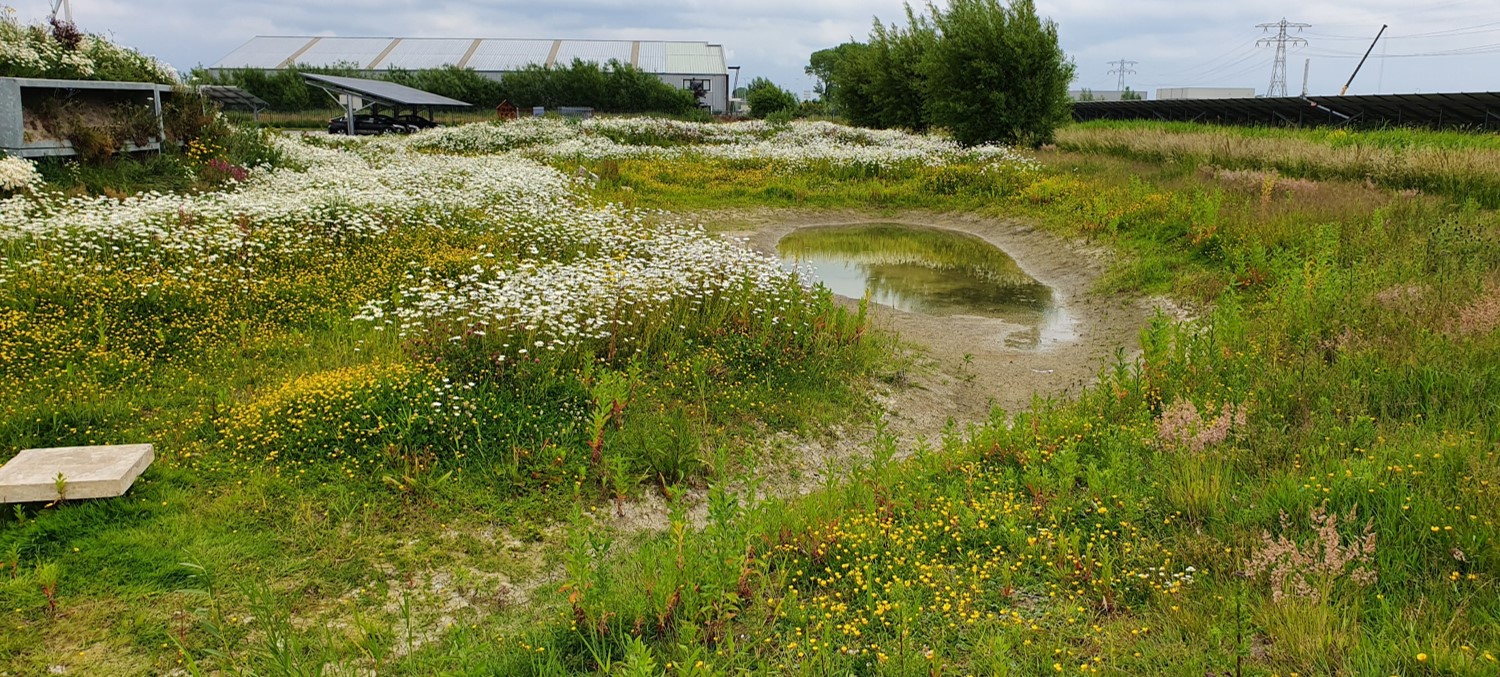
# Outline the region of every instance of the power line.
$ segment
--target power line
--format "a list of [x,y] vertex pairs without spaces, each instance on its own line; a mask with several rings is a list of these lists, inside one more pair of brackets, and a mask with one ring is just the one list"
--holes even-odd
[[1302,29],[1311,27],[1312,24],[1289,22],[1284,18],[1278,22],[1257,24],[1265,32],[1272,28],[1277,28],[1278,32],[1275,37],[1268,37],[1257,40],[1257,45],[1276,45],[1276,50],[1271,79],[1266,95],[1268,97],[1286,96],[1286,48],[1288,44],[1295,46],[1305,46],[1308,42],[1302,38],[1288,35],[1288,29],[1293,28],[1300,33]]
[[[1197,73],[1193,76],[1199,80],[1207,80],[1210,76],[1221,77],[1223,73],[1229,70],[1242,67],[1245,63],[1255,61],[1258,54],[1253,48],[1250,52],[1233,61],[1229,62],[1208,70]],[[1252,68],[1260,68],[1258,62]]]
[[1137,65],[1138,61],[1127,60],[1123,59],[1107,63],[1118,66],[1107,73],[1112,74],[1118,74],[1119,77],[1118,82],[1117,91],[1121,92],[1125,92],[1125,79],[1127,74],[1137,74],[1130,66]]
[[[1500,22],[1488,23],[1426,32],[1385,36],[1383,40],[1422,39],[1443,38],[1500,32],[1500,28],[1488,28],[1494,26],[1500,26]],[[1359,36],[1330,34],[1308,31],[1306,35],[1320,39],[1356,41],[1368,41],[1368,36]]]
[[1159,76],[1171,78],[1186,77],[1196,77],[1197,73],[1209,72],[1223,67],[1226,62],[1239,63],[1246,55],[1254,56],[1257,51],[1253,40],[1247,40],[1241,45],[1214,58],[1200,62],[1195,65],[1177,69],[1157,72]]
[[[1380,59],[1431,57],[1458,56],[1463,56],[1496,53],[1500,53],[1500,43],[1480,45],[1443,50],[1424,52],[1396,53],[1384,53],[1380,55],[1371,55],[1371,58]],[[1325,58],[1345,59],[1360,58],[1360,54],[1355,52],[1326,51],[1309,51],[1310,55]]]

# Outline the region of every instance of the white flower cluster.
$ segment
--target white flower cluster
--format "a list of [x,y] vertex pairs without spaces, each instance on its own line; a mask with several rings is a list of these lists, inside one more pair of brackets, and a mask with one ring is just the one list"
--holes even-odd
[[0,6],[0,76],[76,79],[92,79],[103,65],[117,78],[165,83],[178,81],[176,71],[153,58],[131,49],[119,46],[99,35],[80,35],[76,46],[65,45],[55,39],[50,28],[41,24],[27,26],[20,22],[13,8]]
[[630,350],[659,336],[717,330],[713,323],[728,317],[800,330],[785,323],[804,296],[795,276],[770,258],[660,215],[598,202],[567,175],[538,161],[582,153],[639,153],[668,158],[696,154],[730,161],[796,163],[940,163],[966,158],[995,163],[1026,161],[1005,148],[963,149],[941,138],[810,123],[776,126],[758,122],[714,125],[635,119],[569,123],[547,119],[471,125],[398,138],[332,140],[325,135],[275,139],[286,161],[280,168],[254,167],[246,180],[222,191],[196,194],[146,193],[123,199],[25,192],[0,203],[0,282],[7,272],[44,264],[51,271],[81,276],[100,270],[146,270],[186,283],[238,287],[263,284],[285,261],[307,266],[335,260],[343,242],[378,239],[398,229],[442,229],[476,233],[496,244],[473,255],[467,269],[415,270],[395,295],[366,303],[356,317],[433,346],[454,342],[502,360],[579,347]]
[[880,169],[904,165],[938,166],[955,162],[985,162],[1025,169],[1036,168],[1035,161],[1008,147],[994,146],[962,147],[947,138],[888,130],[867,130],[825,122],[797,121],[787,125],[773,125],[760,121],[721,124],[685,122],[653,118],[609,118],[573,123],[552,119],[528,119],[496,123],[481,123],[424,131],[408,140],[412,148],[441,153],[483,154],[516,151],[544,159],[593,160],[634,157],[672,158],[694,157],[799,168],[815,165],[860,166]]
[[751,314],[775,314],[792,301],[790,290],[796,289],[796,280],[773,259],[690,227],[642,223],[636,214],[608,208],[590,218],[594,243],[589,254],[566,260],[528,260],[516,265],[488,262],[482,253],[467,274],[445,278],[425,269],[395,302],[369,301],[356,318],[395,327],[402,336],[435,336],[457,342],[473,337],[494,344],[501,360],[527,357],[528,353],[568,349],[590,341],[606,341],[618,336],[623,348],[662,329],[673,331],[681,327],[670,326],[681,310],[696,315],[717,304],[749,304]]
[[8,261],[0,256],[0,267],[26,265],[45,252],[64,259],[68,268],[81,275],[100,266],[128,270],[148,267],[185,281],[224,273],[222,263],[233,260],[243,267],[234,278],[252,281],[257,261],[294,254],[334,257],[328,242],[379,236],[394,228],[501,227],[543,248],[556,249],[582,239],[568,230],[565,211],[572,209],[571,180],[552,169],[520,158],[497,156],[473,158],[414,154],[371,160],[354,153],[312,147],[294,140],[280,139],[277,143],[300,170],[258,168],[232,190],[195,194],[144,193],[120,200],[105,197],[19,196],[0,202],[0,244],[12,243],[10,250],[32,252]]
[[9,192],[31,191],[38,187],[42,179],[31,161],[21,158],[0,155],[0,191]]
[[45,263],[54,270],[81,277],[99,270],[145,270],[189,284],[255,285],[289,259],[312,265],[338,257],[338,242],[381,237],[397,229],[432,228],[498,235],[505,251],[479,250],[466,272],[419,270],[393,299],[367,303],[357,319],[393,326],[405,337],[439,339],[489,336],[514,357],[541,350],[556,350],[618,335],[625,345],[682,317],[734,305],[745,315],[774,314],[799,293],[795,280],[772,259],[689,226],[662,223],[666,216],[597,203],[560,171],[515,154],[464,156],[411,152],[401,144],[355,142],[337,148],[283,137],[276,140],[288,161],[283,168],[258,168],[231,190],[198,194],[146,193],[123,199],[26,193],[0,202],[0,253],[0,285],[6,272]]

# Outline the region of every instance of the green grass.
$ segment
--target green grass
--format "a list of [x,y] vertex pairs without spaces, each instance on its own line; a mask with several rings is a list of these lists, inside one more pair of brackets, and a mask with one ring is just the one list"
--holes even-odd
[[959,210],[980,210],[1028,183],[1028,178],[1016,170],[988,172],[982,167],[965,163],[930,169],[915,163],[902,163],[892,167],[841,167],[818,161],[795,171],[786,171],[778,166],[707,159],[679,162],[652,158],[554,162],[559,169],[572,171],[581,166],[600,177],[599,193],[611,201],[643,207],[687,211],[750,208],[846,209],[851,207],[877,212],[892,212],[904,209]]
[[173,192],[190,190],[194,182],[191,171],[181,159],[169,154],[142,154],[138,157],[120,157],[101,165],[85,164],[65,159],[49,158],[37,163],[37,169],[48,184],[90,194],[103,194],[107,192],[123,195],[150,191]]
[[1074,124],[1058,131],[1057,144],[1062,149],[1092,154],[1108,154],[1145,161],[1178,164],[1193,168],[1208,166],[1219,169],[1275,172],[1294,178],[1374,183],[1385,187],[1440,194],[1460,202],[1472,200],[1488,208],[1500,207],[1500,139],[1495,134],[1399,129],[1366,131],[1330,130],[1296,130],[1254,127],[1229,127],[1185,123],[1129,122],[1110,121]]
[[[1123,256],[1105,286],[1127,292],[1167,292],[1214,309],[1192,326],[1161,319],[1143,334],[1144,356],[1107,368],[1103,381],[1072,402],[1044,403],[1008,424],[1002,416],[902,465],[876,459],[820,494],[783,503],[721,493],[721,511],[701,530],[607,552],[581,551],[569,571],[562,614],[551,628],[488,638],[506,650],[479,648],[468,636],[424,654],[417,670],[456,670],[460,656],[507,675],[585,672],[611,665],[675,665],[686,674],[999,674],[1106,673],[1482,674],[1498,670],[1500,603],[1491,573],[1500,563],[1494,514],[1500,498],[1496,469],[1497,323],[1489,313],[1500,268],[1500,221],[1493,212],[1354,185],[1239,181],[1176,166],[1154,166],[1090,155],[1044,155],[1052,170],[984,212],[1029,217],[1062,234],[1107,242]],[[1161,436],[1163,412],[1179,401],[1195,402],[1205,422],[1232,407],[1248,412],[1246,424],[1197,451]],[[729,192],[714,180],[658,185],[622,170],[644,200],[716,200]],[[1246,579],[1248,561],[1284,537],[1306,560],[1283,551],[1284,588],[1263,573]],[[901,190],[910,179],[883,177],[820,189],[829,200],[878,187]],[[1319,538],[1311,514],[1320,508],[1340,516],[1334,531]],[[1336,567],[1314,567],[1331,548],[1349,560]],[[1376,535],[1373,553],[1357,552],[1366,529]],[[793,174],[767,180],[814,185],[815,178]],[[1192,583],[1160,585],[1193,567]]]
[[[177,260],[162,254],[149,265],[128,265],[62,238],[9,240],[0,259],[0,446],[11,448],[152,441],[159,455],[151,471],[122,499],[19,507],[0,524],[0,608],[0,663],[30,675],[58,664],[101,674],[158,674],[199,662],[215,670],[293,672],[326,650],[368,651],[311,637],[293,650],[275,638],[309,636],[309,619],[346,619],[351,607],[384,625],[408,596],[422,625],[447,612],[427,607],[434,590],[460,589],[469,607],[492,613],[512,605],[507,590],[548,572],[546,535],[582,509],[608,510],[632,496],[678,494],[761,462],[753,438],[768,431],[816,429],[863,415],[869,402],[855,386],[890,353],[886,340],[867,335],[863,314],[800,287],[779,290],[789,309],[774,323],[752,311],[747,294],[662,311],[647,324],[682,323],[681,330],[646,336],[616,356],[612,343],[594,359],[539,359],[498,376],[483,347],[435,348],[353,319],[366,298],[388,298],[413,269],[467,269],[480,252],[512,253],[519,245],[496,237],[476,212],[450,215],[450,228],[396,227],[378,236],[337,238],[241,260]],[[136,189],[129,159],[107,167],[83,169],[106,195]],[[188,282],[174,275],[184,265],[216,271]],[[177,212],[168,227],[192,227],[191,219]],[[346,597],[362,586],[372,598]],[[169,155],[145,163],[181,163]]]
[[[1288,180],[1276,174],[1231,175],[1089,147],[1042,153],[1042,173],[993,179],[971,166],[838,176],[824,167],[778,173],[707,161],[593,163],[602,198],[677,209],[756,207],[955,210],[1021,220],[1116,252],[1103,291],[1125,295],[1168,294],[1200,310],[1190,324],[1159,317],[1142,331],[1140,357],[1121,354],[1075,400],[1045,401],[946,433],[901,461],[894,437],[879,433],[867,456],[807,496],[768,500],[742,443],[772,426],[814,433],[866,407],[849,379],[875,369],[882,345],[809,347],[813,359],[780,361],[753,330],[703,351],[669,343],[630,368],[542,373],[523,390],[495,389],[485,409],[519,408],[568,439],[533,430],[487,454],[470,442],[471,462],[442,464],[402,451],[358,467],[325,459],[278,465],[230,453],[233,424],[303,436],[280,452],[292,456],[327,441],[344,399],[297,399],[333,375],[399,407],[408,346],[348,321],[357,300],[396,282],[408,258],[437,264],[480,243],[454,230],[351,246],[331,268],[291,260],[266,294],[231,302],[189,294],[127,306],[138,272],[61,289],[37,272],[33,305],[0,318],[0,327],[59,325],[68,338],[24,361],[7,352],[0,435],[11,446],[58,438],[81,442],[151,438],[174,450],[125,499],[20,510],[0,530],[1,659],[27,673],[58,663],[97,673],[308,674],[365,668],[385,674],[1234,674],[1495,674],[1500,671],[1500,362],[1500,216],[1474,202],[1350,182]],[[695,483],[706,488],[703,515],[668,501],[667,530],[630,536],[599,526],[590,513],[614,510],[616,494],[669,493]],[[66,313],[63,299],[83,297],[102,308],[132,307],[161,331],[133,334],[104,314]],[[586,451],[598,434],[631,463],[595,468]],[[617,430],[604,404],[626,381],[636,386]],[[1277,548],[1285,578],[1245,573],[1252,560]],[[858,331],[857,319],[814,304],[844,331]],[[51,405],[50,392],[78,393],[66,407]],[[234,419],[256,402],[267,417]]]
[[1484,130],[1436,130],[1416,127],[1344,128],[1307,128],[1259,126],[1226,126],[1186,122],[1142,121],[1116,121],[1100,120],[1071,124],[1070,129],[1081,130],[1159,131],[1181,134],[1219,133],[1243,137],[1310,142],[1335,147],[1364,145],[1382,148],[1405,149],[1427,148],[1500,150],[1500,134]]

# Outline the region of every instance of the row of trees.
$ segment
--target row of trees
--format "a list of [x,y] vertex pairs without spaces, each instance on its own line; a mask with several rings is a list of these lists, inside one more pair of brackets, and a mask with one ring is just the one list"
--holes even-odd
[[330,107],[331,99],[322,91],[305,83],[303,73],[313,73],[383,79],[491,109],[506,100],[521,108],[533,107],[587,106],[603,112],[686,114],[697,109],[700,103],[693,93],[669,85],[656,76],[627,64],[611,61],[605,65],[577,60],[568,65],[533,65],[495,80],[470,69],[453,66],[418,70],[393,69],[372,75],[352,65],[328,67],[297,66],[277,71],[247,70],[222,71],[216,75],[199,68],[192,73],[194,83],[236,85],[268,102],[274,110],[294,111]]
[[1039,17],[1033,0],[950,0],[946,8],[928,5],[928,14],[919,14],[906,6],[906,26],[876,22],[867,42],[850,42],[814,53],[806,70],[819,80],[819,89],[833,112],[860,126],[922,130],[934,127],[946,128],[961,144],[996,142],[1037,146],[1051,141],[1054,128],[1069,118],[1068,88],[1075,70],[1060,48],[1055,21]]

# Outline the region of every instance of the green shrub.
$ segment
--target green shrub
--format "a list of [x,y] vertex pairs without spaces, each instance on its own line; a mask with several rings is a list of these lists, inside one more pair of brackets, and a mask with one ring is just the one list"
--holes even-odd
[[921,130],[933,126],[949,129],[956,140],[967,145],[996,142],[1037,146],[1051,141],[1054,129],[1069,116],[1067,87],[1075,70],[1059,47],[1055,22],[1038,17],[1033,0],[956,0],[943,9],[929,5],[930,16],[914,14],[908,6],[906,27],[876,23],[867,43],[849,43],[815,53],[807,71],[818,78],[834,109],[859,126]]
[[1035,146],[1051,142],[1054,129],[1068,120],[1070,112],[1067,90],[1075,69],[1059,47],[1056,23],[1038,17],[1033,0],[1012,0],[1007,7],[998,0],[952,0],[945,12],[932,8],[932,20],[940,34],[921,66],[926,78],[923,105],[930,124],[949,129],[961,144],[997,142]]
[[780,113],[787,121],[797,112],[798,102],[796,96],[765,78],[756,77],[746,89],[746,101],[750,108],[750,116],[763,119]]
[[698,102],[692,93],[668,85],[656,76],[629,65],[612,60],[603,65],[575,59],[569,66],[534,65],[506,75],[500,82],[499,95],[521,108],[540,106],[551,108],[563,106],[587,106],[601,112],[624,113],[656,112],[677,115],[686,114],[698,109]]

